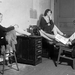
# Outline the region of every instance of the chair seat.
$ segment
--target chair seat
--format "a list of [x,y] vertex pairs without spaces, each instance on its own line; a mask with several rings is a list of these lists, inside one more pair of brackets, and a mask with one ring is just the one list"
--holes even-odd
[[68,46],[70,45],[65,45],[61,43],[56,43],[56,46],[58,46],[63,50],[70,52],[72,52],[73,49]]

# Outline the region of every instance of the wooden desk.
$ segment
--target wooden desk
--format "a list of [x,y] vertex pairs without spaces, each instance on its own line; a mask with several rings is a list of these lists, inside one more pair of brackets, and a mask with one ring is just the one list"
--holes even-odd
[[18,44],[17,45],[17,54],[18,62],[24,63],[27,64],[36,65],[42,62],[42,37],[40,36],[28,36],[30,37],[26,36],[28,37],[24,36],[18,36],[17,39]]

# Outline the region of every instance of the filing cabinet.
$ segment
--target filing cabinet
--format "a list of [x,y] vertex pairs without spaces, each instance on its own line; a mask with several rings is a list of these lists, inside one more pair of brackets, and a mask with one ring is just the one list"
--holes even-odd
[[18,42],[17,47],[17,56],[18,62],[32,65],[36,65],[42,62],[42,37],[40,36],[26,36],[28,37],[24,36],[18,36],[17,39]]

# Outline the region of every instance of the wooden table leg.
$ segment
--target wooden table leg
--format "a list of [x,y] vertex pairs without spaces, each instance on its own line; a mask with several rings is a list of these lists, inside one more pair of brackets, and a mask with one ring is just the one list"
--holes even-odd
[[73,69],[75,69],[75,58],[73,58]]

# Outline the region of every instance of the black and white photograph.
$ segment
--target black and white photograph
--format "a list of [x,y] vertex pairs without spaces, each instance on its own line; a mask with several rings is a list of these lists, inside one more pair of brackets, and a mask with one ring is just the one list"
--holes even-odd
[[0,0],[0,75],[75,75],[75,0]]

